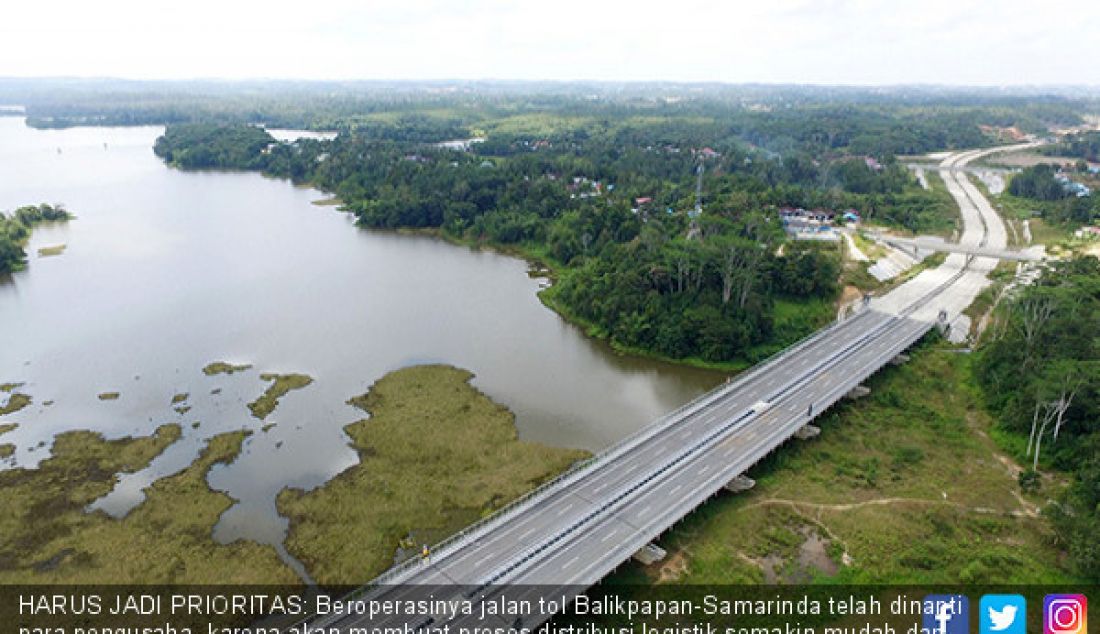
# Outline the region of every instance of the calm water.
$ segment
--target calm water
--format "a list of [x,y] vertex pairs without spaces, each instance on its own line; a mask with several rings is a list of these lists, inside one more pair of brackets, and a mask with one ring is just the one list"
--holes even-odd
[[[598,450],[718,382],[717,375],[614,355],[542,306],[535,295],[543,280],[530,278],[525,261],[447,244],[435,239],[363,231],[333,207],[312,205],[323,194],[250,173],[185,173],[165,167],[150,150],[160,128],[86,128],[43,132],[26,128],[19,117],[0,117],[0,210],[30,203],[63,202],[79,218],[67,224],[37,228],[32,236],[28,269],[0,282],[0,382],[24,382],[35,403],[6,419],[21,425],[2,439],[19,447],[3,468],[34,465],[48,454],[53,435],[68,429],[94,429],[113,437],[142,433],[168,421],[182,424],[185,436],[144,471],[130,476],[96,506],[119,516],[142,500],[142,487],[191,463],[205,439],[224,430],[254,429],[239,460],[211,472],[210,484],[239,500],[214,529],[221,542],[243,537],[281,545],[286,523],[275,512],[274,495],[285,486],[314,487],[356,462],[341,428],[362,415],[344,402],[394,368],[438,361],[474,371],[476,386],[515,411],[522,438],[563,446]],[[312,386],[287,394],[267,421],[277,425],[266,433],[244,405],[264,391],[260,372],[303,372],[315,377]],[[200,368],[215,360],[252,363],[252,371],[207,378]],[[170,402],[176,393],[189,393],[190,412],[177,415]],[[61,256],[37,257],[38,247],[67,244]],[[99,401],[98,392],[120,391],[118,401]]]

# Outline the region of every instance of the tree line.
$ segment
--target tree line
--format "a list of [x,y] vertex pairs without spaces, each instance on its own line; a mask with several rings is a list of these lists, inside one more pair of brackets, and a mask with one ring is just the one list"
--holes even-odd
[[[327,140],[305,139],[282,144],[256,126],[215,122],[170,125],[155,145],[156,154],[178,167],[251,169],[313,185],[336,194],[361,225],[379,228],[431,228],[463,240],[515,245],[554,264],[559,280],[547,300],[615,343],[677,359],[694,358],[712,362],[743,360],[765,347],[805,335],[829,317],[821,307],[838,293],[839,249],[789,242],[777,211],[784,206],[837,210],[857,209],[863,218],[917,232],[951,228],[958,213],[943,192],[924,191],[891,153],[874,159],[851,148],[857,139],[899,124],[885,114],[831,107],[749,118],[727,106],[720,116],[641,116],[635,107],[603,104],[585,108],[569,101],[569,108],[531,114],[480,112],[479,130],[461,124],[475,115],[429,116],[412,110],[393,117],[370,119]],[[442,141],[472,137],[483,135],[464,152],[441,145]],[[697,177],[701,168],[703,213],[694,218]],[[779,301],[786,314],[780,329],[775,319]],[[967,132],[955,141],[978,142]]]

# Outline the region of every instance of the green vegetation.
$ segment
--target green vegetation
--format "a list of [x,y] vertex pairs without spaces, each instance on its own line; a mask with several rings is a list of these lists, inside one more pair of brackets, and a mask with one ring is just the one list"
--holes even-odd
[[60,244],[38,248],[38,257],[52,257],[61,255],[66,249],[66,244]]
[[[1095,538],[1100,530],[1100,471],[1096,468],[1100,451],[1100,341],[1095,334],[1100,331],[1100,262],[1093,256],[1052,263],[1034,285],[1024,287],[1001,304],[976,362],[976,375],[985,392],[988,408],[998,416],[998,431],[1019,459],[1028,461],[1032,468],[1049,467],[1075,472],[1075,484],[1051,511],[1060,540],[1067,546],[1079,573],[1093,579],[1100,579],[1100,557]],[[1033,477],[1023,481],[1037,482]]]
[[[239,138],[255,132],[216,124],[192,124],[178,130],[170,126],[160,145],[208,161],[188,163],[197,167],[242,167],[312,183],[336,194],[362,225],[383,228],[429,228],[464,242],[487,241],[554,264],[561,285],[549,304],[589,325],[592,332],[620,347],[678,360],[697,360],[710,364],[742,364],[762,348],[773,349],[824,323],[820,305],[837,297],[840,257],[834,248],[787,242],[776,211],[782,205],[839,209],[858,207],[866,218],[925,231],[951,226],[954,209],[937,194],[919,189],[902,166],[885,157],[882,165],[852,155],[844,144],[831,145],[825,163],[815,162],[807,151],[818,143],[808,137],[785,157],[747,145],[740,133],[696,117],[666,117],[657,120],[619,117],[604,123],[588,118],[565,118],[543,138],[502,131],[482,120],[489,136],[466,153],[425,143],[455,135],[450,123],[400,119],[406,127],[362,126],[331,141],[307,140],[261,147],[258,141],[245,147]],[[778,333],[774,308],[781,302],[806,304],[800,331]],[[694,205],[694,173],[701,162],[707,169],[704,185],[705,211],[696,220],[687,213]]]
[[1093,162],[1100,162],[1100,131],[1087,131],[1066,136],[1059,143],[1041,148],[1040,149],[1043,153],[1054,156],[1065,156],[1078,158]]
[[254,401],[249,403],[248,407],[254,417],[263,420],[277,407],[279,399],[291,390],[304,388],[312,383],[312,377],[302,374],[283,374],[265,373],[260,375],[261,380],[273,382],[261,396]]
[[1062,200],[1070,195],[1063,186],[1055,177],[1055,169],[1046,163],[1029,167],[1012,177],[1007,190],[1011,195],[1047,201]]
[[[777,212],[786,206],[838,211],[856,208],[865,221],[916,232],[946,234],[955,229],[958,211],[944,186],[921,189],[895,154],[990,144],[992,131],[1012,126],[1035,130],[1052,121],[1080,121],[1064,103],[906,95],[906,106],[895,96],[805,91],[796,99],[783,89],[752,91],[754,99],[782,107],[748,108],[737,90],[713,89],[673,105],[626,88],[596,100],[557,90],[520,94],[507,91],[496,97],[429,97],[411,87],[402,99],[319,104],[298,126],[340,130],[335,139],[276,142],[255,125],[258,111],[277,121],[279,109],[243,112],[228,106],[221,116],[172,118],[155,151],[172,165],[193,168],[241,168],[311,184],[332,193],[363,227],[427,230],[464,243],[487,243],[551,265],[559,286],[543,301],[619,349],[699,364],[739,367],[823,324],[830,316],[820,308],[837,299],[841,266],[838,249],[789,242]],[[779,326],[779,309],[798,314],[793,332]],[[695,218],[696,183],[701,168],[702,213]],[[459,150],[442,142],[476,138]]]
[[399,546],[432,543],[499,507],[561,471],[586,454],[580,451],[558,449],[518,440],[512,414],[469,385],[472,373],[447,366],[432,365],[406,368],[389,373],[364,393],[348,402],[370,413],[370,418],[354,422],[345,428],[361,461],[313,491],[285,490],[278,497],[279,512],[290,519],[287,549],[303,561],[319,583],[361,583],[390,567]]
[[0,385],[0,394],[7,393],[6,403],[0,406],[0,416],[14,413],[26,407],[32,402],[32,398],[28,395],[14,391],[22,385],[22,383],[6,383]]
[[[6,459],[12,456],[16,449],[15,445],[10,443],[0,444],[0,459]],[[0,436],[15,429],[18,425],[14,423],[0,423]]]
[[252,367],[250,364],[242,364],[236,365],[225,362],[219,361],[210,363],[202,369],[203,373],[208,376],[212,376],[220,374],[225,374],[230,375],[236,372],[248,370]]
[[172,397],[171,402],[172,405],[176,405],[185,401],[189,398],[189,393],[177,393]]
[[1100,218],[1100,196],[1096,195],[1078,197],[1069,193],[1061,182],[1054,177],[1055,171],[1050,165],[1040,164],[1026,169],[1012,178],[1006,191],[998,200],[1006,212],[1021,219],[1039,217],[1049,225],[1062,227],[1067,235],[1073,229],[1083,224],[1088,224]]
[[[1035,583],[1073,580],[1073,575],[1060,567],[1058,547],[1051,545],[1051,530],[1038,511],[1045,496],[1019,492],[1015,483],[1019,469],[987,436],[993,425],[972,385],[970,358],[931,340],[919,345],[908,364],[885,369],[869,381],[871,396],[841,403],[821,417],[822,436],[810,441],[792,441],[750,471],[758,485],[747,494],[721,494],[680,523],[661,543],[672,553],[668,560],[647,569],[633,564],[610,581],[648,580],[686,584],[786,582],[871,583]],[[936,398],[913,397],[935,393]]]
[[120,393],[115,391],[105,392],[97,394],[97,398],[102,401],[111,401],[116,400],[120,398]]
[[34,469],[16,468],[0,472],[0,502],[6,511],[0,519],[0,582],[7,583],[256,583],[297,583],[297,579],[270,547],[242,541],[227,545],[216,544],[209,534],[219,517],[233,502],[226,494],[209,490],[205,477],[213,466],[230,462],[237,456],[247,431],[230,432],[213,437],[196,461],[180,473],[157,481],[146,490],[147,498],[123,519],[115,519],[101,512],[85,513],[85,506],[113,489],[119,473],[140,470],[181,435],[178,425],[164,425],[148,436],[106,441],[98,434],[85,431],[66,432],[55,437],[51,456]]
[[274,144],[275,140],[263,128],[247,125],[226,126],[203,124],[182,124],[172,126],[155,142],[154,153],[171,165],[183,168],[257,169],[263,166],[262,154],[269,144]]
[[21,270],[25,265],[27,256],[23,248],[33,227],[38,223],[70,220],[72,216],[60,205],[49,205],[44,203],[37,206],[23,206],[8,214],[0,213],[0,274]]

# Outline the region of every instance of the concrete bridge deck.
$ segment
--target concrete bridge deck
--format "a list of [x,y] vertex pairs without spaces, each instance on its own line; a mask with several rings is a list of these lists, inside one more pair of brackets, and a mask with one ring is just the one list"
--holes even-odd
[[[429,560],[413,560],[392,569],[353,595],[357,598],[409,598],[422,595],[424,586],[445,586],[476,602],[488,600],[504,586],[526,588],[534,595],[555,587],[584,588],[592,585],[799,431],[819,414],[922,337],[944,316],[948,322],[961,313],[988,282],[986,275],[997,263],[993,259],[952,254],[943,266],[925,272],[844,321],[832,325],[663,418],[489,518],[465,530],[435,548]],[[1005,248],[1004,226],[988,204],[971,184],[947,168],[941,174],[960,206],[964,222],[963,244],[996,250]],[[364,616],[323,617],[310,625],[344,631],[369,624]],[[961,165],[991,150],[957,153],[944,160],[945,167]],[[434,617],[407,624],[438,627],[444,623]],[[406,620],[396,616],[390,623],[370,622],[371,627],[399,625]],[[513,621],[496,625],[516,626]]]

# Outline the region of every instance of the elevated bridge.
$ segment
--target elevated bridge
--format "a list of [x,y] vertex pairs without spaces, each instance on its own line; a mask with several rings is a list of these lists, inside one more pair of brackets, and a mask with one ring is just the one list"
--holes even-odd
[[[938,325],[942,326],[961,313],[988,282],[986,275],[996,264],[990,254],[1005,250],[1004,228],[996,214],[969,181],[959,180],[952,168],[989,153],[990,149],[953,154],[944,160],[942,174],[962,213],[968,258],[953,251],[943,266],[924,272],[882,298],[874,299],[853,316],[825,328],[711,392],[696,399],[431,549],[431,555],[399,564],[347,598],[360,600],[418,598],[429,588],[483,605],[505,590],[543,596],[557,588],[582,589],[590,587],[715,494],[752,486],[744,472],[794,436],[809,438],[816,434],[809,422],[845,395],[867,391],[859,385]],[[366,616],[352,614],[311,619],[309,627],[342,632],[359,627],[438,627],[462,624],[462,617],[443,615],[368,621]],[[534,627],[542,618],[483,623],[495,627]]]

